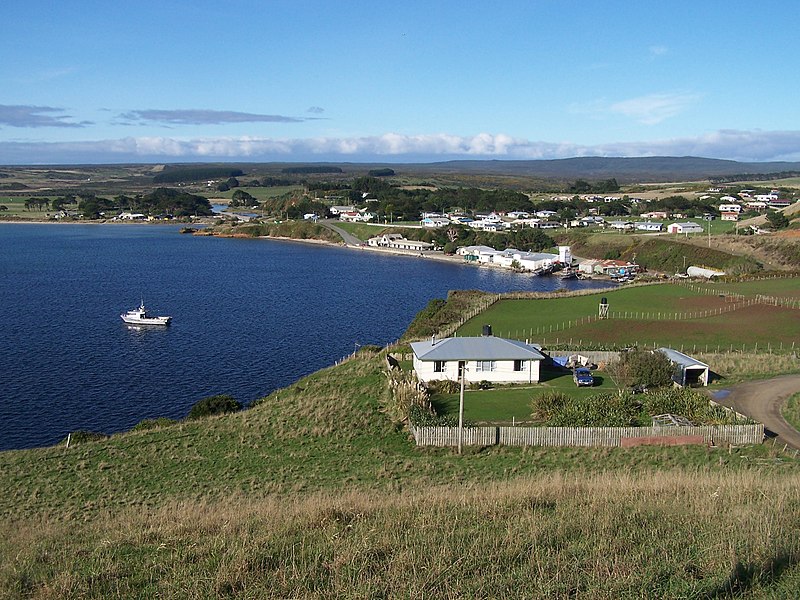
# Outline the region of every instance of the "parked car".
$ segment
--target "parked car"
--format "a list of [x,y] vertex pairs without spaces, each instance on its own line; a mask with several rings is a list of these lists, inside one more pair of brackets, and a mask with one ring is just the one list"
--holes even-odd
[[594,386],[594,378],[589,369],[584,367],[580,367],[575,369],[573,375],[573,379],[577,387],[586,386]]

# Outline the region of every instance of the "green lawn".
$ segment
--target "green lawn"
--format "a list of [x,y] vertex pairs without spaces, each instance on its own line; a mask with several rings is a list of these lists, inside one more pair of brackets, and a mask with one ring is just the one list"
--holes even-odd
[[[530,402],[533,397],[553,390],[563,391],[572,397],[584,397],[616,389],[611,378],[599,371],[593,372],[596,384],[592,387],[578,387],[574,384],[571,371],[542,371],[542,383],[530,386],[508,386],[485,390],[465,390],[464,405],[465,420],[476,422],[507,423],[518,422],[531,422]],[[459,393],[432,397],[436,413],[457,415],[459,406]]]

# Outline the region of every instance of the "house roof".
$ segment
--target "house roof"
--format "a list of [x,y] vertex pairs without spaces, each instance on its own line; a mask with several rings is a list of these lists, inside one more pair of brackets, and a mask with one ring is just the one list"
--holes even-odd
[[479,337],[458,337],[416,342],[411,343],[412,350],[418,359],[423,361],[472,360],[544,360],[544,356],[536,345],[492,336],[483,336]]
[[708,368],[708,365],[676,350],[663,347],[658,350],[666,355],[673,363],[678,364],[686,368]]

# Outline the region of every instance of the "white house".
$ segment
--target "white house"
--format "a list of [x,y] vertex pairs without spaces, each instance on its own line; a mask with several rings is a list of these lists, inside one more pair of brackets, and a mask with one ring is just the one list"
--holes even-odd
[[660,232],[663,228],[663,223],[659,222],[646,222],[638,222],[634,223],[635,230],[655,232]]
[[739,221],[739,212],[733,211],[729,212],[721,212],[721,221]]
[[669,218],[669,213],[665,211],[652,211],[647,213],[643,213],[639,216],[646,219],[658,219],[665,220]]
[[668,233],[686,234],[693,233],[701,233],[704,231],[702,226],[696,223],[690,222],[676,223],[669,224],[667,228]]
[[424,382],[439,380],[459,381],[463,368],[465,383],[475,383],[485,381],[496,383],[534,383],[540,380],[540,364],[545,358],[537,346],[513,340],[486,335],[479,337],[458,337],[439,340],[435,339],[411,343],[413,355],[413,367],[418,379]]
[[607,224],[607,226],[613,229],[622,230],[629,230],[634,228],[634,223],[630,221],[622,221],[616,220],[618,221],[612,221]]
[[469,262],[484,264],[493,264],[498,256],[503,254],[503,252],[487,246],[469,246],[457,249],[457,254],[463,255],[466,261]]
[[368,239],[368,245],[374,247],[381,247],[393,249],[420,252],[433,250],[435,245],[432,243],[422,241],[408,240],[401,234],[396,233],[392,234],[386,234]]
[[718,208],[720,213],[729,212],[733,212],[737,213],[737,214],[741,212],[741,205],[733,203],[727,204],[720,204]]

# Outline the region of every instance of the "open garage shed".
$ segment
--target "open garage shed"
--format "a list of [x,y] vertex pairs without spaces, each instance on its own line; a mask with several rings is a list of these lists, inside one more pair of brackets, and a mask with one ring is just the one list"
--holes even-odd
[[707,386],[709,382],[709,366],[706,364],[678,351],[670,348],[661,348],[658,350],[666,355],[676,368],[673,380],[678,384],[682,386],[687,386],[700,385]]

